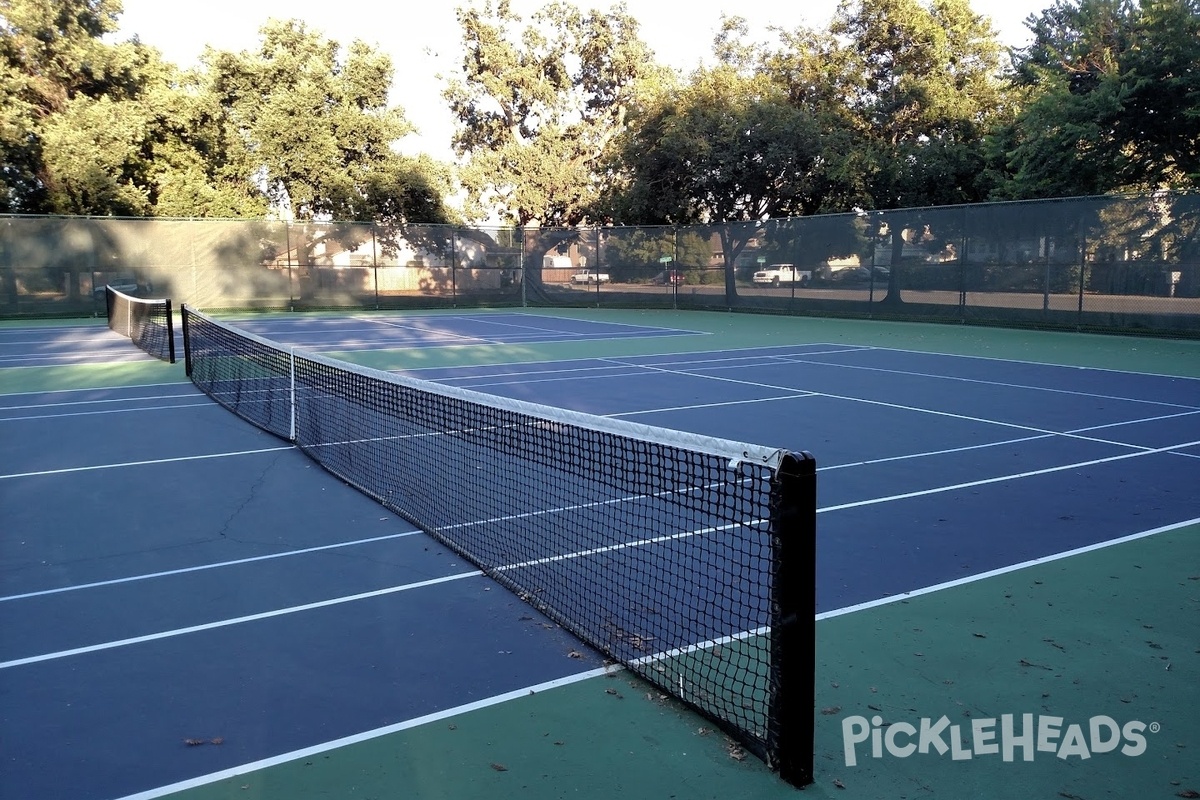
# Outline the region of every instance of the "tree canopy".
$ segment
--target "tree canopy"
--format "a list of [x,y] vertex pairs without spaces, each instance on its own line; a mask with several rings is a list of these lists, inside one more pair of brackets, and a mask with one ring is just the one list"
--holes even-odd
[[445,198],[459,197],[465,218],[547,228],[585,223],[760,223],[765,219],[830,212],[921,207],[971,202],[1195,188],[1200,178],[1200,0],[1055,0],[1027,21],[1034,41],[1005,58],[991,25],[964,0],[842,0],[828,29],[772,30],[770,41],[751,41],[745,19],[724,19],[707,64],[684,76],[658,65],[624,4],[590,12],[557,0],[523,20],[506,0],[475,0],[457,9],[462,45],[460,68],[444,78],[444,101],[459,123],[452,141],[458,164],[401,156],[395,144],[412,129],[404,111],[388,102],[395,74],[388,55],[359,41],[338,44],[299,20],[266,22],[257,47],[238,54],[209,49],[197,68],[184,71],[138,40],[118,41],[121,0],[0,0],[0,212],[116,215],[371,220],[390,226],[455,220]]
[[163,61],[157,50],[135,41],[111,44],[103,38],[117,30],[120,0],[0,0],[0,89],[4,100],[0,117],[0,211],[137,216],[291,216],[298,219],[371,219],[394,225],[406,220],[443,223],[451,217],[442,199],[451,191],[448,171],[428,159],[399,156],[393,144],[411,129],[402,111],[387,104],[393,73],[389,57],[357,41],[344,48],[297,21],[270,21],[260,30],[261,44],[255,51],[232,53],[208,50],[199,69],[185,72]]
[[568,3],[552,2],[535,14],[527,24],[512,11],[509,0],[486,1],[481,8],[459,8],[457,14],[462,30],[463,54],[461,75],[448,78],[444,95],[460,124],[453,141],[457,153],[464,158],[460,173],[470,215],[481,216],[493,211],[516,225],[569,226],[587,219],[600,188],[602,160],[612,140],[621,130],[644,82],[661,76],[646,45],[638,38],[638,24],[619,3],[610,12],[583,12]]
[[1028,198],[1195,187],[1200,180],[1200,4],[1195,0],[1056,0],[1055,4],[1029,22],[1035,41],[1015,56],[1014,83],[1027,91],[1028,99],[1010,125],[995,132],[1012,180],[996,188],[995,196]]

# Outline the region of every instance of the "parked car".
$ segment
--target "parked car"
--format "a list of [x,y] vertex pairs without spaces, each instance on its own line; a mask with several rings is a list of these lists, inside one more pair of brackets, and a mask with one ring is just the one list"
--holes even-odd
[[588,270],[583,271],[572,275],[572,282],[578,284],[605,283],[609,282],[610,276],[606,273],[593,272]]
[[812,270],[801,270],[790,264],[772,264],[762,270],[754,272],[752,280],[755,284],[764,285],[779,286],[783,284],[805,286],[812,280]]
[[684,277],[681,270],[672,269],[663,271],[654,277],[653,282],[658,284],[673,285],[680,285],[684,283]]

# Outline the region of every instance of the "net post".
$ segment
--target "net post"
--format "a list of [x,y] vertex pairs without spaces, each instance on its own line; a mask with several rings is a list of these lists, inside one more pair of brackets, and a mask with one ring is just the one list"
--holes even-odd
[[172,304],[170,299],[166,299],[165,304],[167,335],[169,359],[169,363],[176,364],[175,333],[174,335],[173,313]]
[[810,453],[785,453],[772,481],[770,530],[773,555],[772,561],[770,706],[767,747],[770,759],[784,781],[800,788],[814,780],[815,638],[816,577],[816,461]]
[[288,349],[289,391],[289,441],[295,442],[297,437],[296,410],[296,379],[295,356],[295,348],[293,347]]
[[185,376],[191,377],[193,368],[189,335],[189,327],[188,308],[185,303],[181,305],[181,322],[184,348],[185,370]]

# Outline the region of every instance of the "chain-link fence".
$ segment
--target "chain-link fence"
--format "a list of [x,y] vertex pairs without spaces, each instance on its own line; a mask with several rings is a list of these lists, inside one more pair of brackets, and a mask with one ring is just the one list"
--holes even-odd
[[1161,193],[1134,197],[1106,197],[882,211],[703,226],[540,228],[523,229],[449,226],[407,226],[398,231],[367,223],[293,223],[262,221],[34,217],[0,217],[0,315],[13,316],[103,314],[104,283],[136,288],[144,296],[164,296],[205,309],[413,308],[447,306],[590,306],[729,309],[798,314],[948,321],[1200,336],[1200,195]]

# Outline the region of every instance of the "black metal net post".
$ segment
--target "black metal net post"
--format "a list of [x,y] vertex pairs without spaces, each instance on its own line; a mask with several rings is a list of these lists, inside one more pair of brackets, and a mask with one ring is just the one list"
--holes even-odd
[[784,781],[799,787],[812,783],[814,778],[814,761],[816,557],[816,461],[810,453],[785,453],[772,482],[770,517],[772,546],[771,653],[771,697],[767,746],[769,760]]

